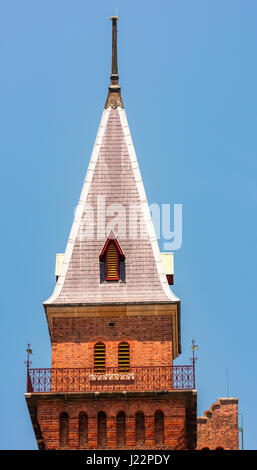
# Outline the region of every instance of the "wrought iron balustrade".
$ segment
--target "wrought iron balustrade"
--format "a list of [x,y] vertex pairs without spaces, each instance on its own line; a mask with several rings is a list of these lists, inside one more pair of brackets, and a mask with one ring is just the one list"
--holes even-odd
[[105,367],[105,371],[97,372],[92,368],[57,368],[37,369],[27,368],[27,393],[72,392],[116,391],[144,391],[167,390],[191,390],[195,388],[195,372],[194,365],[187,365],[179,366],[175,366],[134,367],[130,367],[128,371],[122,371],[118,368]]

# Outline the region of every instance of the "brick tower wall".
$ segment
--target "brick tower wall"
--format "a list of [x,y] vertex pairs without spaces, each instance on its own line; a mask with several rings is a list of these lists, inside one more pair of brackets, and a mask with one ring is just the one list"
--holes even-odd
[[238,425],[238,398],[220,398],[211,406],[209,410],[204,412],[204,417],[199,417],[197,420],[197,449],[200,450],[206,448],[213,450],[217,449],[219,447],[226,450],[238,450],[239,446]]
[[[123,317],[57,317],[53,319],[52,336],[52,368],[63,368],[67,367],[76,368],[90,368],[94,366],[94,345],[98,342],[103,342],[106,347],[106,367],[117,367],[118,363],[118,344],[124,341],[129,343],[130,347],[130,367],[136,367],[159,366],[171,366],[173,361],[172,352],[172,317],[169,315],[163,315],[149,316],[145,315],[143,316]],[[114,326],[109,326],[110,323],[114,323]]]
[[[46,449],[79,449],[79,442],[84,442],[83,448],[95,449],[100,448],[114,449],[118,448],[127,448],[156,449],[160,448],[181,449],[186,449],[186,417],[185,400],[178,398],[174,399],[156,398],[126,398],[76,399],[65,397],[43,399],[38,401],[37,410],[37,417]],[[122,411],[125,416],[124,434],[125,440],[122,447],[122,438],[118,446],[117,437],[117,415]],[[87,424],[87,437],[83,432],[83,441],[80,437],[79,430],[80,417],[83,412],[86,416]],[[163,412],[163,429],[159,423],[155,423],[155,412]],[[66,417],[66,422],[62,422],[64,439],[60,435],[60,416]],[[106,416],[106,421],[101,417],[99,426],[98,417],[100,413]],[[137,413],[142,414],[144,422],[140,416],[137,422]],[[139,441],[136,442],[136,435]]]

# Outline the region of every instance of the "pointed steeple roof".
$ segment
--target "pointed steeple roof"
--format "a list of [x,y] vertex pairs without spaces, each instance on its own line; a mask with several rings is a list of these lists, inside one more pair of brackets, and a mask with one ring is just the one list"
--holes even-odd
[[[171,291],[166,278],[146,196],[120,92],[118,81],[117,50],[117,17],[112,17],[113,43],[111,84],[87,172],[68,241],[57,283],[52,295],[44,302],[44,306],[55,305],[118,303],[179,303],[179,299]],[[99,256],[111,229],[117,235],[125,256],[126,272],[126,282],[100,283],[99,266]],[[116,216],[117,212],[124,217],[121,225]],[[131,220],[131,215],[136,207],[136,215]],[[117,224],[119,229],[117,234]]]

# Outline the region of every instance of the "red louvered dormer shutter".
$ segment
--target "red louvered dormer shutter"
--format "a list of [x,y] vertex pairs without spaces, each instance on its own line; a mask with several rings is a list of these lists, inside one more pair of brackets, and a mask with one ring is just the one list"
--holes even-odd
[[125,256],[117,239],[113,232],[111,231],[105,242],[105,243],[99,255],[100,267],[100,283],[107,281],[118,281],[125,282]]
[[112,240],[108,245],[107,249],[106,258],[106,280],[118,280],[119,278],[119,256],[116,245]]

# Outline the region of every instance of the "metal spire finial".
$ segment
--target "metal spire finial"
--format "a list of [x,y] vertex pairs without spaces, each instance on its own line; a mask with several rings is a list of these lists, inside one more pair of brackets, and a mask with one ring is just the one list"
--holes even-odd
[[106,101],[105,108],[111,107],[116,108],[119,106],[123,108],[124,107],[121,96],[121,89],[118,83],[119,80],[118,71],[117,44],[117,26],[118,16],[111,16],[112,26],[112,53],[111,74],[111,78],[110,76],[111,82],[109,89],[108,96]]
[[112,24],[112,58],[111,79],[112,84],[117,83],[119,78],[118,75],[118,69],[117,50],[117,22],[118,18],[117,16],[113,16],[112,18],[111,16]]

